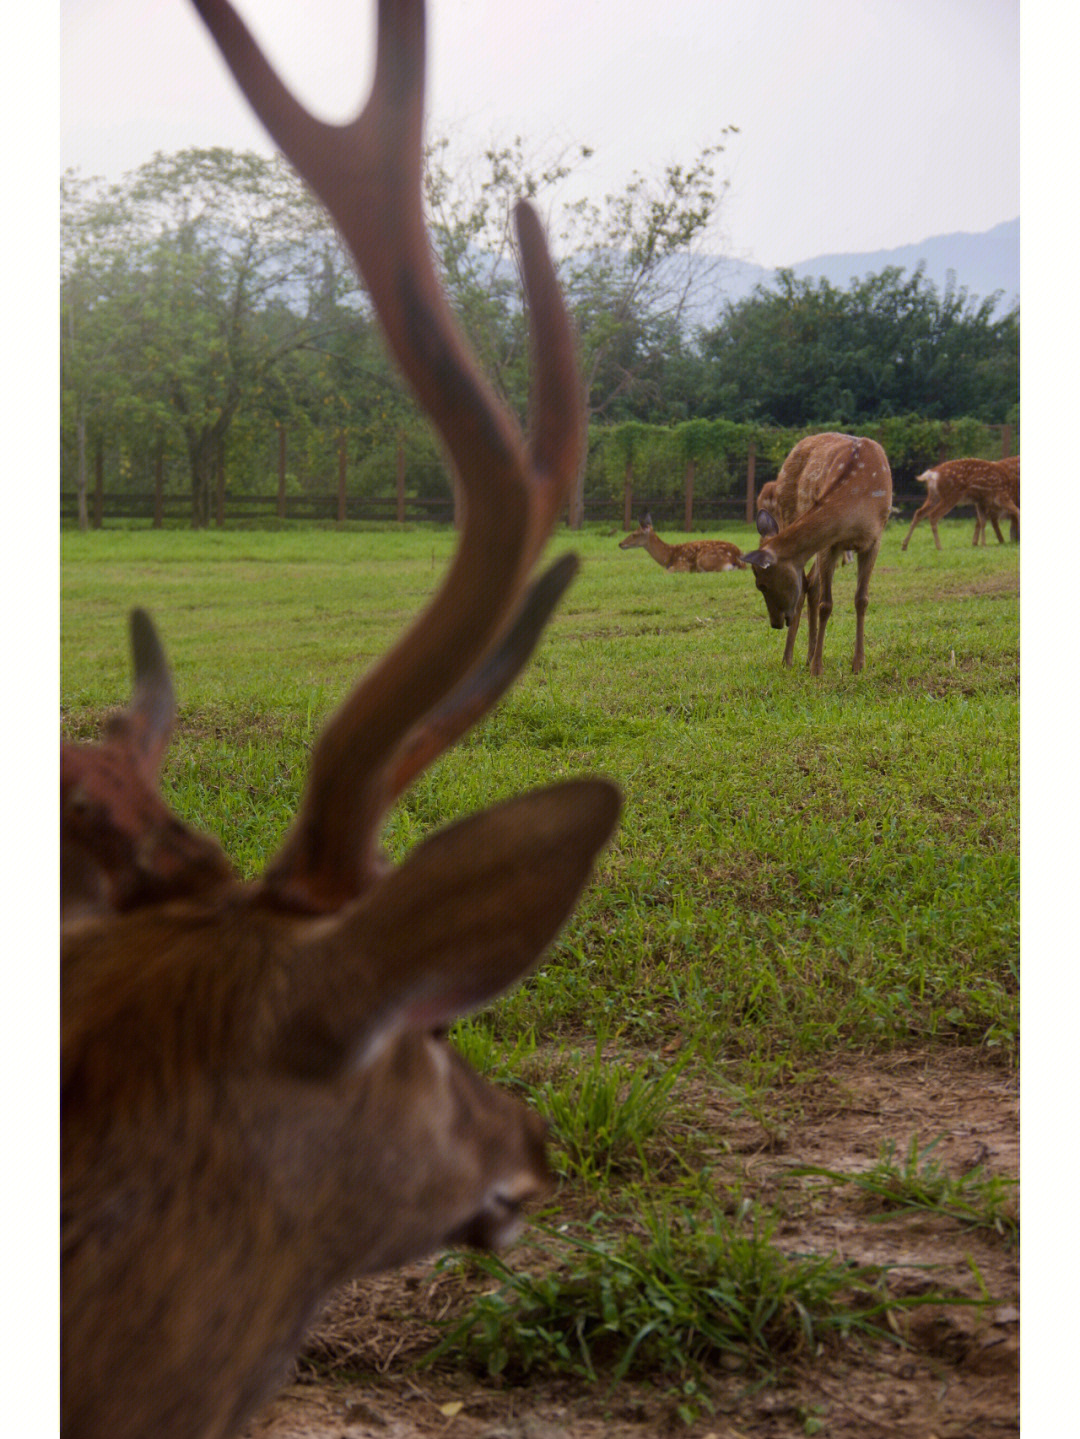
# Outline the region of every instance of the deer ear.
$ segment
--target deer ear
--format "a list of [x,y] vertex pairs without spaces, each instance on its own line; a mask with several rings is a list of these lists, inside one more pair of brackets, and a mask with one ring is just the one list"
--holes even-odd
[[336,922],[328,938],[323,920],[321,941],[305,956],[305,977],[312,987],[307,1002],[275,1043],[279,1061],[289,1069],[322,1076],[367,1063],[400,1032],[436,1030],[489,1002],[527,973],[559,930],[589,876],[597,854],[614,829],[622,801],[616,786],[593,778],[532,792],[450,825],[422,842],[403,862]]
[[132,700],[126,713],[127,731],[134,739],[137,749],[149,772],[156,772],[164,756],[175,721],[175,698],[168,663],[156,631],[146,611],[136,608],[130,614],[130,631],[135,683]]
[[756,517],[756,526],[759,533],[763,538],[779,533],[779,527],[774,517],[768,512],[764,510],[759,510]]
[[770,568],[775,561],[771,551],[760,549],[740,555],[743,561],[755,568]]

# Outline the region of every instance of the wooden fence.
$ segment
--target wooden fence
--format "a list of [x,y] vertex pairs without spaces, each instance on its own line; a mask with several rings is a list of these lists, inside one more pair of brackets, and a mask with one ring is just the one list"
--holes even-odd
[[[223,466],[218,466],[213,510],[215,526],[222,527],[229,523],[251,525],[272,520],[337,522],[356,521],[457,523],[456,502],[452,496],[420,499],[405,495],[403,454],[399,444],[395,494],[379,496],[349,496],[346,491],[346,452],[344,440],[340,447],[336,491],[286,494],[283,437],[277,494],[247,495],[227,492]],[[749,442],[742,493],[705,497],[695,496],[695,463],[686,463],[681,499],[660,500],[643,497],[655,519],[686,532],[740,519],[754,523],[756,494],[767,480],[775,478],[777,466],[760,459],[753,441]],[[161,459],[157,462],[153,492],[105,493],[100,448],[95,460],[92,492],[88,496],[89,523],[95,529],[109,520],[146,520],[155,528],[191,519],[191,501],[188,495],[164,492]],[[625,531],[634,528],[635,495],[633,469],[627,466],[621,498],[586,497],[581,519],[620,523]],[[894,473],[894,505],[903,513],[912,513],[925,498],[925,493],[907,488],[914,476]],[[62,524],[78,521],[78,499],[76,491],[61,491],[60,516]],[[1012,428],[1001,425],[1001,455],[1012,454]]]

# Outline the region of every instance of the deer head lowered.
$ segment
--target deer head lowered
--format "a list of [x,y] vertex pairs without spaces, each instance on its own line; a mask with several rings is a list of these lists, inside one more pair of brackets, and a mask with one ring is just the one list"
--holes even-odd
[[[858,565],[855,596],[856,636],[852,672],[860,673],[864,662],[864,625],[870,579],[890,512],[892,492],[891,470],[883,448],[871,439],[833,433],[806,436],[789,452],[768,496],[768,508],[760,508],[756,523],[764,544],[741,557],[751,565],[773,628],[789,627],[783,663],[790,665],[803,602],[809,597],[809,666],[813,674],[821,674],[825,629],[832,610],[832,577],[837,561],[846,549],[855,552]],[[808,576],[805,569],[810,559],[816,560]]]
[[281,85],[226,0],[195,2],[257,114],[331,212],[360,269],[396,357],[441,432],[466,498],[464,534],[440,591],[416,624],[348,696],[317,739],[301,809],[282,849],[257,882],[240,884],[217,845],[185,828],[156,793],[156,772],[174,717],[169,671],[147,616],[134,614],[135,698],[100,746],[65,746],[62,810],[62,1340],[63,1428],[68,1439],[217,1439],[235,1432],[279,1381],[327,1291],[347,1277],[397,1265],[453,1241],[489,1246],[507,1237],[520,1204],[545,1186],[544,1122],[522,1104],[478,1079],[438,1032],[527,973],[559,929],[617,821],[619,792],[604,779],[579,779],[505,802],[430,836],[393,869],[378,849],[382,816],[407,783],[490,706],[518,671],[576,565],[568,556],[528,588],[528,574],[574,479],[585,431],[572,334],[536,217],[523,205],[516,216],[536,357],[531,442],[493,397],[458,336],[433,271],[420,206],[424,23],[421,0],[381,0],[374,91],[358,120],[338,129],[313,120]]

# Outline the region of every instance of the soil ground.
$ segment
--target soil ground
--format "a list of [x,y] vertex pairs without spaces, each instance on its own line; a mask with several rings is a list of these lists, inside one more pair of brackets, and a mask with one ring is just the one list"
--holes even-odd
[[247,1430],[250,1439],[580,1439],[683,1435],[697,1439],[781,1439],[815,1433],[834,1439],[985,1439],[1018,1431],[1019,1282],[1017,1246],[990,1228],[969,1228],[941,1214],[898,1214],[885,1220],[856,1185],[792,1179],[790,1169],[806,1164],[849,1173],[870,1168],[891,1142],[901,1163],[913,1136],[955,1177],[979,1165],[987,1175],[1018,1177],[1018,1083],[1015,1073],[971,1051],[926,1050],[847,1058],[816,1068],[779,1124],[764,1125],[737,1110],[734,1101],[700,1091],[702,1122],[719,1147],[716,1167],[781,1217],[772,1242],[785,1249],[889,1265],[892,1292],[924,1293],[931,1286],[977,1299],[981,1283],[991,1303],[914,1309],[900,1320],[895,1343],[851,1340],[797,1364],[768,1382],[719,1369],[708,1379],[714,1411],[688,1426],[678,1417],[670,1384],[624,1382],[615,1388],[549,1378],[514,1387],[446,1368],[417,1369],[414,1362],[436,1339],[440,1281],[429,1264],[349,1287],[336,1295],[292,1381]]

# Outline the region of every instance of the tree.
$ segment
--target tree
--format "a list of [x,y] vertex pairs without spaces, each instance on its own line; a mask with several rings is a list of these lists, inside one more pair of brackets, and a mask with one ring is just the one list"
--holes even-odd
[[232,420],[286,354],[311,341],[320,328],[316,296],[326,290],[329,266],[336,296],[355,285],[326,219],[283,161],[215,149],[158,155],[70,221],[84,243],[65,283],[85,283],[87,236],[95,236],[95,266],[107,265],[115,281],[101,317],[111,336],[138,357],[129,398],[165,408],[182,435],[190,472],[193,525],[208,523],[213,480]]
[[1018,398],[1019,354],[1019,310],[994,319],[997,294],[979,302],[951,280],[941,295],[920,266],[909,275],[894,266],[838,289],[825,280],[796,279],[791,270],[779,270],[772,288],[760,284],[746,300],[727,306],[721,323],[699,336],[703,364],[700,412],[791,427],[832,421],[848,425],[914,412],[930,419],[969,415],[989,423],[1004,423]]
[[[511,213],[517,197],[530,198],[546,209],[561,282],[578,328],[589,418],[632,419],[640,396],[659,396],[664,363],[682,344],[681,328],[692,287],[707,278],[708,263],[697,251],[717,216],[720,196],[712,163],[724,146],[706,146],[688,166],[670,165],[654,180],[635,172],[624,189],[598,203],[588,198],[561,204],[556,190],[593,152],[585,146],[544,163],[530,162],[519,140],[486,150],[481,174],[467,166],[450,171],[445,140],[429,149],[426,180],[433,236],[448,290],[487,372],[521,412],[526,391],[523,304],[516,268],[512,266]],[[583,515],[584,463],[571,504],[571,522],[579,526]]]

